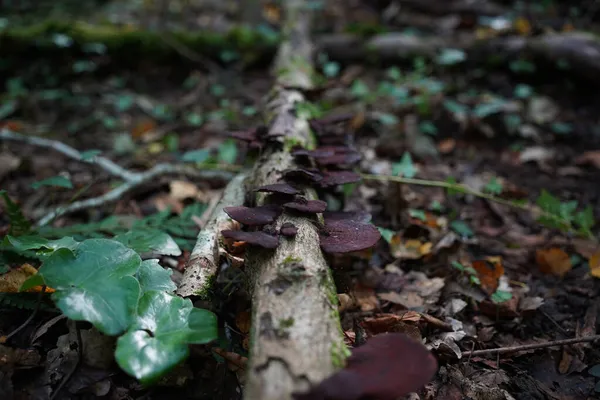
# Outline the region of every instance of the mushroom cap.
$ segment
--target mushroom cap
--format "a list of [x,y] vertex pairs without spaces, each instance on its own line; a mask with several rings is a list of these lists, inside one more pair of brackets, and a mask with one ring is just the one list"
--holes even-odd
[[249,232],[237,230],[224,230],[220,232],[224,237],[238,241],[242,241],[246,242],[251,245],[259,246],[264,248],[273,249],[277,248],[279,244],[278,236],[272,235],[262,231],[257,231]]
[[288,183],[282,182],[284,183],[278,183],[266,185],[260,187],[254,190],[260,192],[275,193],[280,194],[295,195],[301,192],[295,188]]
[[287,237],[294,237],[297,235],[298,229],[296,226],[289,222],[284,222],[286,223],[283,223],[280,229],[280,234]]
[[373,246],[378,242],[381,237],[379,230],[371,224],[350,220],[334,220],[332,221],[325,221],[325,225],[323,231],[319,233],[320,239],[320,245],[323,251],[327,253],[346,253],[364,250]]
[[246,225],[264,225],[272,223],[282,212],[281,206],[269,204],[269,205],[254,207],[237,206],[225,207],[223,210],[234,220]]
[[356,211],[324,211],[323,216],[325,223],[343,220],[347,220],[366,223],[371,221],[372,216],[368,212],[361,210]]
[[283,207],[287,209],[292,209],[300,212],[307,213],[313,213],[311,214],[321,213],[325,211],[327,207],[327,202],[320,200],[307,200],[298,196],[294,201],[283,204]]
[[284,173],[284,179],[289,182],[293,182],[304,183],[308,182],[311,183],[320,182],[323,178],[323,176],[319,170],[315,169],[301,168],[289,170]]
[[361,176],[353,171],[328,171],[323,173],[323,178],[318,183],[323,187],[330,187],[332,186],[358,182],[361,180]]

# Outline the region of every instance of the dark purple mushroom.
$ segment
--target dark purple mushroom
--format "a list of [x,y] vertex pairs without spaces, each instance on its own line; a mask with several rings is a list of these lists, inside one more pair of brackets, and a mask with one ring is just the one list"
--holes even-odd
[[318,182],[323,187],[330,187],[332,186],[358,182],[361,180],[361,176],[353,171],[328,171],[323,173],[323,179]]
[[302,183],[312,183],[319,182],[323,179],[323,175],[317,169],[299,168],[297,169],[289,170],[284,173],[284,179],[288,181]]
[[228,131],[226,134],[227,136],[240,140],[248,142],[251,142],[259,140],[257,133],[257,128],[253,128],[251,129],[239,131]]
[[286,209],[292,209],[300,212],[313,214],[317,213],[321,213],[325,211],[327,206],[327,202],[320,200],[308,200],[302,197],[297,197],[294,201],[283,204]]
[[327,157],[323,157],[315,158],[316,163],[320,166],[339,166],[337,167],[346,166],[350,166],[359,162],[361,158],[361,153],[354,151],[349,151],[342,153],[337,153]]
[[246,225],[264,225],[272,223],[281,213],[283,209],[279,206],[270,204],[265,206],[253,207],[238,206],[226,207],[223,209],[232,219]]
[[327,211],[323,213],[323,217],[325,221],[325,223],[343,220],[359,222],[365,223],[370,222],[372,217],[371,214],[365,211]]
[[251,245],[254,245],[270,249],[274,249],[278,247],[279,243],[278,237],[261,231],[248,232],[236,230],[224,230],[220,232],[225,238],[232,239],[236,241],[242,241],[247,243]]
[[278,194],[295,195],[301,192],[295,188],[287,183],[277,183],[275,184],[265,185],[254,190],[258,192],[274,193]]
[[323,251],[327,253],[344,253],[364,250],[373,246],[377,243],[381,236],[379,230],[371,224],[348,220],[326,221],[323,231],[320,234],[320,244]]
[[295,237],[297,234],[298,230],[296,226],[289,222],[284,222],[286,223],[283,223],[280,229],[280,234],[287,237]]
[[372,399],[391,400],[402,398],[411,392],[415,392],[430,381],[437,371],[438,363],[436,359],[432,354],[421,342],[401,333],[388,333],[374,336],[363,345],[352,350],[352,354],[346,361],[346,366],[310,389],[308,393],[294,393],[294,400],[330,399],[347,400]]

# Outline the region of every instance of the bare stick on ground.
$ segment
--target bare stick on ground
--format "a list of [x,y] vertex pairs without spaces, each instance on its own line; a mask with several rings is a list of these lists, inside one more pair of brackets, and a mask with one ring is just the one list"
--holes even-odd
[[[289,221],[299,229],[295,239],[281,239],[279,247],[273,251],[250,249],[246,258],[246,269],[249,275],[253,307],[250,354],[244,398],[248,400],[280,400],[291,399],[294,392],[302,392],[332,374],[342,363],[347,353],[339,323],[336,292],[329,268],[320,249],[318,233],[314,224],[308,218],[296,217],[284,213],[276,222],[277,227]],[[289,0],[283,3],[285,15],[284,30],[286,37],[279,51],[275,65],[276,84],[269,98],[265,115],[270,127],[270,133],[284,133],[284,143],[295,143],[310,147],[311,137],[307,120],[295,112],[296,105],[304,101],[301,91],[286,88],[311,88],[312,47],[308,38],[309,26],[308,10],[303,8],[305,1]],[[253,170],[251,184],[252,188],[277,182],[285,169],[294,167],[293,157],[285,149],[268,148]],[[305,193],[310,199],[315,197],[315,193]],[[256,203],[262,204],[263,197],[259,196]]]
[[199,170],[191,166],[161,163],[144,172],[136,172],[125,169],[109,159],[97,155],[87,160],[81,152],[59,141],[19,134],[3,128],[0,132],[0,139],[8,140],[30,144],[51,149],[78,161],[93,164],[98,166],[113,176],[121,179],[125,182],[101,196],[74,202],[67,205],[57,207],[39,220],[37,225],[42,226],[46,225],[59,216],[85,209],[101,206],[119,199],[126,193],[163,175],[180,174],[193,177],[208,179],[231,179],[234,173],[217,170]]
[[523,345],[489,349],[470,351],[463,352],[461,356],[466,357],[483,355],[502,354],[513,353],[538,349],[568,345],[586,342],[592,342],[600,340],[600,335],[595,335],[591,336],[586,336],[568,339]]
[[223,211],[224,207],[240,205],[244,202],[244,179],[247,177],[243,174],[239,174],[227,185],[219,202],[212,212],[205,226],[204,225],[198,235],[196,243],[188,261],[181,284],[177,291],[177,294],[184,297],[197,295],[202,296],[206,294],[218,271],[219,263],[219,244],[218,240],[221,230],[230,229],[231,218]]

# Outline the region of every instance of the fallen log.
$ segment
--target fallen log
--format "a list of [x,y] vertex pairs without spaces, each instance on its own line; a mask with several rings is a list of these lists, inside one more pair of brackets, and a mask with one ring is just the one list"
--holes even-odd
[[[320,248],[315,218],[301,217],[284,212],[273,225],[278,229],[285,223],[292,223],[298,229],[294,239],[280,239],[280,245],[274,250],[251,248],[245,256],[253,307],[249,363],[244,398],[250,400],[291,399],[294,392],[304,392],[330,375],[343,364],[348,351],[344,343],[338,315],[336,291],[329,268]],[[302,0],[284,1],[284,39],[277,54],[273,71],[276,76],[276,82],[266,106],[265,117],[269,127],[268,136],[282,136],[283,145],[269,145],[251,173],[248,190],[279,182],[285,170],[297,167],[287,145],[291,143],[310,148],[314,145],[306,116],[296,112],[296,106],[305,100],[301,89],[311,89],[312,57],[312,46],[309,39],[309,11]],[[308,200],[317,197],[310,188],[303,193]],[[257,194],[256,205],[264,205],[265,195]]]

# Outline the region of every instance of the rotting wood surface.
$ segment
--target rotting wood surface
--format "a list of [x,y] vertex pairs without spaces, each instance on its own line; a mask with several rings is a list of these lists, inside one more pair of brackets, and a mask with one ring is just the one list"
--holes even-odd
[[[277,228],[288,221],[297,227],[298,233],[294,239],[281,238],[279,247],[273,251],[255,248],[250,249],[246,258],[246,270],[249,275],[249,288],[252,293],[253,308],[249,363],[244,398],[248,400],[280,400],[291,399],[293,393],[305,391],[333,373],[342,363],[347,352],[343,339],[337,311],[337,296],[329,268],[320,249],[315,217],[299,217],[284,212],[275,223]],[[312,139],[307,119],[296,112],[296,106],[305,100],[300,89],[311,88],[312,46],[308,38],[309,26],[309,13],[302,0],[291,0],[284,3],[284,33],[286,37],[279,50],[275,65],[276,84],[269,97],[265,112],[266,119],[269,124],[269,136],[281,136],[284,143],[292,143],[310,147]],[[247,190],[279,182],[284,170],[296,167],[287,145],[269,146],[254,168]],[[265,196],[258,194],[256,204],[264,204]],[[309,199],[317,197],[310,190],[304,195]]]

